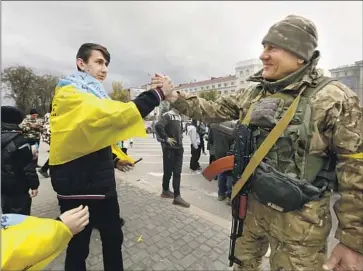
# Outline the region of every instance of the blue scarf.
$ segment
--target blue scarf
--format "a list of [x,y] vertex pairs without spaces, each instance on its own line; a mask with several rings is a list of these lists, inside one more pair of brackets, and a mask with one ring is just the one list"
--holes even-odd
[[57,87],[63,87],[69,85],[71,85],[80,91],[83,92],[92,94],[97,97],[101,99],[111,99],[105,90],[102,84],[96,79],[87,73],[78,71],[66,77],[58,82]]

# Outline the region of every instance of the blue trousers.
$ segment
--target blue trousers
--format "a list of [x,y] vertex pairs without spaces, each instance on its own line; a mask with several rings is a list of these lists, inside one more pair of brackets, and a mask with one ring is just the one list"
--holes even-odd
[[225,195],[228,197],[232,196],[231,195],[232,189],[232,184],[233,180],[232,176],[228,176],[227,174],[223,173],[218,175],[218,195],[221,196]]

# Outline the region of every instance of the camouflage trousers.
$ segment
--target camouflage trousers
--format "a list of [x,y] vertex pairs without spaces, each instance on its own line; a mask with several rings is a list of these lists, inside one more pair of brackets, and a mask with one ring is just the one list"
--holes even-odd
[[302,210],[285,213],[279,212],[259,203],[251,194],[248,199],[247,215],[244,225],[243,236],[237,240],[235,256],[242,261],[243,266],[235,265],[233,270],[242,270],[246,271],[255,270],[260,270],[262,258],[266,253],[270,244],[271,249],[270,262],[271,271],[300,270],[322,270],[322,266],[326,258],[327,248],[327,238],[331,229],[331,218],[329,204],[331,195],[327,195],[319,201],[313,201],[306,204]]

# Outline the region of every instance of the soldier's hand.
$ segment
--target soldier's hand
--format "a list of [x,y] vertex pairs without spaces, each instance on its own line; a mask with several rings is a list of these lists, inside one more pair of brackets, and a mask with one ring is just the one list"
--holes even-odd
[[179,97],[179,95],[177,91],[173,90],[166,98],[165,96],[165,100],[169,101],[170,103],[174,103]]
[[176,142],[176,140],[172,138],[169,138],[166,140],[169,145],[174,146]]
[[82,231],[89,223],[89,211],[87,206],[84,207],[84,209],[82,205],[78,207],[67,211],[60,215],[60,217],[59,217],[64,224],[69,228],[73,235],[74,235]]
[[342,271],[363,270],[363,255],[360,254],[340,243],[333,249],[333,250],[330,257],[325,263],[323,266],[323,269],[329,271],[327,270]]
[[134,168],[133,164],[128,161],[124,160],[118,160],[116,164],[116,168],[121,171],[123,172],[127,172]]

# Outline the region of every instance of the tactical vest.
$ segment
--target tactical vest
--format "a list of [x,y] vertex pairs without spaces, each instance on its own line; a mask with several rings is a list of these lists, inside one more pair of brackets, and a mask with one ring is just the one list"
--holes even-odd
[[[315,87],[307,87],[303,93],[294,117],[287,128],[274,145],[266,156],[264,161],[282,173],[290,174],[295,177],[302,178],[319,186],[328,184],[330,188],[336,188],[335,159],[332,157],[322,157],[309,154],[310,143],[314,127],[311,124],[311,99],[313,95],[334,80],[323,76],[317,83]],[[241,120],[244,118],[249,107],[252,103],[254,107],[251,118],[250,126],[253,130],[254,140],[254,150],[258,148],[278,121],[279,121],[296,97],[299,91],[291,91],[277,92],[273,94],[266,93],[259,98],[258,96],[262,90],[262,86],[255,86],[251,93],[250,98],[254,99],[254,102],[249,102],[242,106]]]

